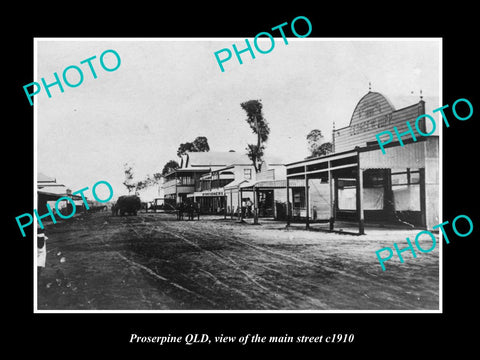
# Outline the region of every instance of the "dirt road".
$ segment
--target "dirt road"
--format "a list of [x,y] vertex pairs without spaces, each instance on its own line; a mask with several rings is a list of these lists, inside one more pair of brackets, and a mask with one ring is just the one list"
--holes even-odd
[[47,227],[47,264],[38,283],[38,310],[320,310],[407,310],[438,309],[439,281],[439,249],[414,257],[404,252],[405,263],[401,264],[397,257],[386,263],[387,271],[382,271],[374,251],[397,242],[405,243],[405,236],[415,237],[416,231],[372,231],[363,237],[302,230],[286,230],[281,226],[247,225],[220,218],[211,218],[192,221],[176,221],[174,215],[142,213],[137,216],[113,217],[106,213],[92,213]]

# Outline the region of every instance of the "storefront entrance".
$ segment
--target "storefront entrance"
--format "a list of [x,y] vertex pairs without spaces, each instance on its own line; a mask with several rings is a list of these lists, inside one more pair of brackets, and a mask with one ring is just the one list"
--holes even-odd
[[258,206],[259,211],[258,216],[261,217],[274,217],[274,191],[272,190],[261,190],[257,192],[257,197],[259,208]]
[[[421,206],[422,174],[422,169],[367,169],[363,171],[363,206],[365,222],[401,224],[415,226],[422,226]],[[356,169],[352,169],[350,174],[337,174],[335,181],[335,199],[336,219],[341,220],[355,220],[357,216],[356,193],[357,189],[356,178]]]
[[221,195],[222,196],[200,196],[196,197],[195,201],[199,204],[200,210],[202,214],[223,214],[225,210],[226,203],[225,202],[225,196]]

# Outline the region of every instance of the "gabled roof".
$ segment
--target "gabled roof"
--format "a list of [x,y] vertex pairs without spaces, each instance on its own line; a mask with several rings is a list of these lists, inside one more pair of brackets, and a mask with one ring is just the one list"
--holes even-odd
[[284,160],[279,157],[275,156],[265,155],[264,158],[264,162],[268,165],[284,165]]
[[56,179],[43,174],[43,173],[38,172],[37,175],[37,182],[56,182]]
[[49,188],[48,190],[43,189],[39,189],[38,188],[37,193],[39,196],[43,196],[46,200],[50,201],[57,200],[62,197],[69,197],[73,199],[74,200],[80,200],[82,199],[81,195],[74,195],[70,194],[70,195],[66,193],[66,188]]
[[64,185],[60,185],[62,186],[48,187],[39,188],[38,187],[37,192],[40,193],[48,194],[53,195],[51,194],[65,196],[67,195],[67,189]]
[[239,153],[233,152],[223,152],[212,151],[208,152],[189,152],[182,156],[182,168],[189,168],[215,166],[225,166],[233,164],[250,164],[251,162],[247,155]]
[[249,181],[245,179],[237,179],[239,180],[235,180],[224,186],[224,188],[225,190],[230,189],[238,189],[239,185],[243,184],[244,183],[250,184],[250,181]]

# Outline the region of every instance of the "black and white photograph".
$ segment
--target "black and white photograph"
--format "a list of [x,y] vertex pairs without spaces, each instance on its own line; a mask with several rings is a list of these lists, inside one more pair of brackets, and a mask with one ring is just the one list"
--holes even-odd
[[438,38],[274,38],[265,36],[254,41],[239,38],[171,39],[36,39],[36,65],[39,93],[34,95],[36,136],[36,208],[41,219],[36,226],[46,240],[33,256],[38,257],[34,304],[38,312],[73,311],[407,311],[439,312],[441,308],[439,229],[433,227],[441,222],[441,186],[439,114],[432,111],[441,106],[442,41]]
[[387,3],[283,4],[211,3],[138,3],[57,4],[26,4],[7,10],[5,54],[7,82],[4,86],[4,216],[7,232],[4,238],[4,281],[6,351],[19,355],[30,349],[35,357],[91,357],[172,358],[215,355],[272,358],[294,356],[329,358],[412,356],[428,358],[452,351],[460,358],[474,355],[478,240],[478,211],[476,183],[478,106],[475,12],[470,4]]

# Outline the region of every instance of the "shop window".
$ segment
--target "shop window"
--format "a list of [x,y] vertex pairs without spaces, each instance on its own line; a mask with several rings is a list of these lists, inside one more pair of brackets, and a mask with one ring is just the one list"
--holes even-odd
[[288,175],[293,174],[303,173],[305,169],[304,170],[304,166],[299,166],[299,167],[287,169],[287,173]]
[[392,181],[392,186],[397,185],[401,185],[408,184],[408,178],[407,173],[392,173],[391,177]]
[[195,179],[190,176],[179,176],[177,180],[177,185],[181,185],[186,186],[195,185]]
[[351,156],[334,160],[331,160],[330,165],[332,167],[340,166],[345,165],[356,164],[358,159],[356,155],[355,156]]
[[310,165],[307,166],[307,171],[314,171],[318,170],[327,169],[328,167],[328,161],[323,161],[325,162],[322,162]]
[[293,201],[293,207],[297,208],[301,208],[305,207],[305,193],[304,189],[294,189],[296,188],[292,189]]
[[410,171],[410,184],[419,184],[420,182],[420,172],[418,171]]
[[414,170],[407,168],[406,171],[392,173],[392,186],[394,205],[395,211],[421,211],[420,204],[420,173],[418,169],[414,169]]
[[384,171],[383,169],[379,170],[367,170],[364,172],[363,181],[364,182],[363,187],[366,188],[375,188],[384,187],[385,182],[385,178]]
[[346,179],[338,178],[337,181],[337,185],[339,189],[350,188],[355,188],[356,186],[356,180],[354,179]]
[[391,176],[392,182],[392,186],[399,185],[412,185],[419,184],[420,182],[420,171],[416,169],[414,170],[407,168],[406,171],[398,172],[392,172]]

